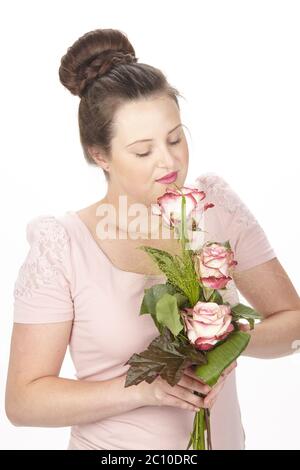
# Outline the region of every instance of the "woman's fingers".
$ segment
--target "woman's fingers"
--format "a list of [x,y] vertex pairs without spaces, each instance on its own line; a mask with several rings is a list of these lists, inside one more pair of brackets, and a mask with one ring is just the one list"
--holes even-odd
[[214,405],[217,399],[217,396],[213,397],[210,401],[208,405],[207,404],[207,402],[204,407],[206,407],[206,404],[209,409],[211,409]]
[[[185,369],[184,372],[183,376],[186,375],[192,378],[197,381],[201,384],[207,385],[206,384],[201,378],[196,375],[193,369],[193,366],[192,366]],[[208,384],[207,386],[211,388]]]
[[246,331],[246,332],[250,330],[250,326],[249,323],[244,324],[240,323],[239,324],[239,330],[242,331]]
[[182,400],[182,401],[194,406],[194,407],[201,408],[207,408],[208,406],[204,404],[204,399],[193,393],[193,391],[183,386],[179,385],[179,381],[178,384],[173,386],[169,386],[167,392],[167,394],[172,398],[169,398],[169,400],[174,401],[174,397],[178,400]]
[[[189,376],[193,378],[203,384],[205,384],[205,383],[201,378],[196,375],[194,369],[193,371],[193,366],[192,366],[185,368],[184,374]],[[221,377],[226,377],[237,365],[237,361],[235,360],[226,368],[225,368],[220,376]]]
[[224,385],[225,379],[220,380],[222,381],[216,383],[212,390],[208,393],[204,399],[204,406],[210,408],[217,398],[219,392],[220,392]]
[[236,360],[234,361],[226,368],[224,370],[221,375],[221,376],[225,376],[225,377],[237,366],[237,362]]
[[178,385],[197,391],[206,395],[203,402],[203,406],[206,408],[211,408],[214,404],[217,398],[218,394],[222,389],[224,385],[225,381],[227,377],[230,373],[237,365],[237,361],[235,359],[228,367],[224,369],[217,382],[211,387],[210,387],[196,375],[192,367],[186,368],[182,376],[181,381],[178,382]]
[[193,391],[196,391],[201,393],[206,394],[211,390],[210,386],[196,379],[195,380],[195,375],[183,374],[178,384],[179,385],[189,389]]
[[224,385],[226,379],[229,374],[237,365],[237,361],[235,361],[231,364],[225,369],[214,386],[213,386],[211,391],[207,394],[204,400],[205,407],[206,406],[211,407],[214,403],[217,398],[218,394],[222,389]]

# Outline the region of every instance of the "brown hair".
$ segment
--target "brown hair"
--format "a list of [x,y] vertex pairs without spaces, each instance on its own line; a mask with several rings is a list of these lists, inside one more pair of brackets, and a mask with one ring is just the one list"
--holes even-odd
[[[154,95],[166,94],[174,100],[179,108],[177,96],[182,96],[177,89],[170,85],[161,70],[147,64],[137,62],[134,49],[124,32],[114,29],[96,29],[85,34],[75,41],[73,45],[68,48],[66,53],[61,59],[61,64],[59,68],[59,78],[61,82],[72,94],[77,95],[81,98],[78,113],[80,139],[85,159],[89,164],[96,165],[87,148],[92,146],[97,148],[105,154],[107,158],[111,158],[111,140],[114,136],[113,119],[116,111],[124,102]],[[103,170],[107,181],[109,176],[107,171]]]

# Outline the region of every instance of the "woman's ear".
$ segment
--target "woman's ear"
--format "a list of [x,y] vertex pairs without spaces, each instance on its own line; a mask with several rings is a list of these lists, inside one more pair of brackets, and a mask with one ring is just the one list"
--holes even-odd
[[109,165],[107,159],[104,155],[100,150],[93,146],[88,146],[87,149],[91,158],[95,161],[95,163],[103,169],[103,170],[108,171],[109,169]]

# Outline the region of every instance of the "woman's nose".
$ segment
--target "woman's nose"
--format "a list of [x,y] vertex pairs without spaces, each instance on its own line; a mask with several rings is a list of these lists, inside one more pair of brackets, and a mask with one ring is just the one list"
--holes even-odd
[[161,159],[165,167],[169,169],[170,171],[174,171],[176,170],[175,166],[175,161],[174,157],[171,152],[167,149],[164,149],[162,150]]

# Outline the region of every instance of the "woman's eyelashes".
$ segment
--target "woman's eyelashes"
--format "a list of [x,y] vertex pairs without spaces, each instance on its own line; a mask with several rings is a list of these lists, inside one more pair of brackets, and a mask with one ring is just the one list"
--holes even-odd
[[[137,157],[145,157],[149,155],[151,153],[149,152],[141,154],[136,154]],[[175,145],[180,143],[181,141],[181,139],[178,139],[178,140],[174,142],[170,142],[170,145]]]

